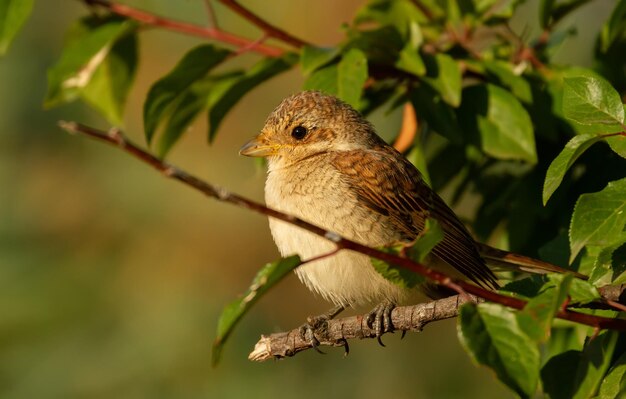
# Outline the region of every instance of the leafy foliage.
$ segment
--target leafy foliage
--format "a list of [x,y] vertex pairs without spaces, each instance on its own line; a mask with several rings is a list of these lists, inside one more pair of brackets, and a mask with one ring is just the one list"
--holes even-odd
[[[454,202],[470,196],[478,203],[472,226],[480,239],[499,240],[513,250],[533,256],[548,255],[590,275],[589,282],[556,275],[518,279],[504,286],[503,292],[530,299],[524,310],[516,311],[492,304],[465,305],[459,319],[459,337],[474,360],[493,369],[500,380],[520,396],[531,397],[540,389],[551,397],[618,397],[624,393],[624,351],[616,333],[604,332],[594,339],[585,327],[570,327],[567,334],[552,321],[565,302],[583,304],[598,300],[600,285],[626,282],[626,135],[624,98],[626,90],[626,0],[619,0],[596,41],[593,70],[553,63],[554,49],[573,32],[559,27],[564,19],[592,0],[540,1],[538,14],[543,33],[528,43],[508,26],[521,1],[474,0],[461,2],[447,1],[371,0],[357,11],[354,20],[345,26],[345,40],[332,46],[295,45],[293,52],[268,53],[247,69],[232,68],[229,61],[255,45],[235,51],[218,44],[204,44],[188,51],[170,73],[153,84],[144,103],[144,131],[149,144],[157,142],[159,154],[164,157],[201,113],[208,113],[207,141],[215,139],[224,117],[251,89],[299,64],[306,88],[336,95],[366,114],[383,107],[390,111],[409,103],[417,113],[419,130],[407,155],[419,165],[436,190],[449,189]],[[105,12],[80,19],[69,31],[60,59],[49,69],[46,108],[81,99],[114,124],[122,124],[124,106],[138,66],[138,22]],[[267,266],[259,274],[247,294],[226,308],[217,331],[216,357],[233,327],[257,298],[300,262],[295,256]],[[29,14],[33,1],[5,0],[0,7],[0,53],[4,53]],[[420,282],[404,270],[374,260],[373,265],[389,279],[410,287]],[[419,260],[439,241],[436,224],[408,251]]]
[[291,256],[266,265],[257,273],[247,291],[238,299],[232,302],[225,307],[218,322],[216,337],[213,346],[212,361],[214,365],[218,363],[224,344],[236,325],[247,311],[259,300],[261,296],[279,282],[289,273],[302,263],[298,256]]

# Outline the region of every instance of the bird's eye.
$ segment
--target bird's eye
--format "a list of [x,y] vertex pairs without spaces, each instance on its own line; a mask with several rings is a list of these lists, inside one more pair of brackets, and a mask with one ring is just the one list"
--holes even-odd
[[307,129],[305,127],[301,126],[294,127],[291,133],[291,136],[297,140],[301,140],[305,137],[307,133]]

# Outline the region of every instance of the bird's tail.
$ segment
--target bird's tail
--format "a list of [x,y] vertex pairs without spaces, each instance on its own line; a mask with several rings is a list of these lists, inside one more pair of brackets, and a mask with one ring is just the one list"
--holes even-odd
[[580,279],[587,280],[588,276],[582,274],[575,271],[566,269],[546,262],[529,257],[494,248],[488,245],[476,242],[480,254],[488,265],[502,268],[509,271],[518,271],[537,274],[556,273],[570,273]]

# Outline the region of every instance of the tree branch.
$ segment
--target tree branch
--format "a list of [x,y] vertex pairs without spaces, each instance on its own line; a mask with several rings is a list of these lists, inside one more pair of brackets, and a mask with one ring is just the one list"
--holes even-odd
[[[475,296],[467,297],[456,295],[451,297],[411,306],[395,307],[391,313],[391,320],[396,331],[411,331],[420,332],[427,323],[457,317],[459,306],[469,301],[477,302],[481,300]],[[365,314],[337,319],[328,320],[324,327],[316,330],[315,338],[319,341],[319,345],[343,347],[348,351],[347,341],[353,339],[376,338],[376,330],[368,327]],[[264,361],[272,358],[276,359],[293,356],[297,353],[313,347],[310,342],[301,337],[300,329],[296,328],[290,331],[275,333],[268,336],[261,336],[248,358],[253,361]]]
[[[461,280],[454,279],[446,275],[407,258],[396,255],[363,245],[303,220],[267,207],[261,204],[201,180],[161,160],[130,142],[123,135],[119,129],[113,128],[107,132],[73,122],[65,122],[61,121],[60,127],[70,133],[79,133],[87,136],[116,146],[161,172],[166,176],[179,181],[199,191],[212,198],[238,206],[284,221],[327,239],[335,244],[338,250],[352,250],[389,263],[405,268],[430,279],[462,295],[472,294],[488,301],[516,309],[522,309],[528,301],[500,294],[469,283]],[[626,331],[626,320],[609,318],[575,312],[568,309],[562,309],[557,312],[556,317],[601,329],[612,329]]]
[[297,48],[301,48],[309,44],[302,40],[271,24],[258,16],[234,0],[218,0],[223,4],[265,32],[270,37],[276,38]]
[[272,57],[279,57],[286,51],[277,47],[271,46],[233,34],[218,28],[217,26],[207,27],[176,20],[164,17],[122,4],[106,0],[81,0],[88,5],[100,7],[106,9],[112,13],[139,22],[144,25],[153,26],[172,31],[198,37],[215,40],[241,48],[245,48],[249,51],[254,51],[261,54]]

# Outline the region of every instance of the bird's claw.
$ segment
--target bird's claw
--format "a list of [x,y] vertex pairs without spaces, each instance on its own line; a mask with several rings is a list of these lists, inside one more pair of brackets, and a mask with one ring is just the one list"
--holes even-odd
[[320,341],[315,337],[316,326],[312,325],[312,324],[308,322],[299,327],[299,334],[301,338],[306,342],[317,352],[321,354],[326,354],[319,349]]
[[310,345],[317,352],[321,354],[326,354],[319,349],[320,343],[316,336],[316,333],[324,332],[327,326],[327,323],[330,318],[327,314],[316,316],[309,316],[306,323],[299,327],[300,337]]
[[391,318],[391,311],[395,308],[395,304],[388,302],[383,302],[375,307],[375,308],[366,315],[366,322],[367,326],[375,331],[376,337],[379,344],[384,347],[385,346],[380,337],[385,333],[394,331],[394,327]]

